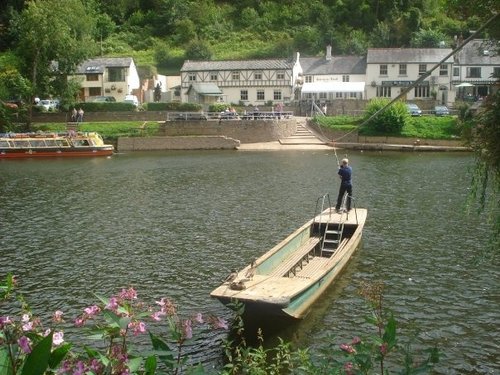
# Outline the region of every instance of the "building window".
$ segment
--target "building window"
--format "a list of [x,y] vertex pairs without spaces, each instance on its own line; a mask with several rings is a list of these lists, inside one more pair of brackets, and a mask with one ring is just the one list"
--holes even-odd
[[459,72],[461,70],[457,67],[454,67],[453,70],[453,76],[457,77],[459,76]]
[[310,75],[306,75],[308,76],[305,76],[305,83],[311,83],[313,82],[312,78],[314,78]]
[[349,75],[343,75],[342,78],[342,82],[349,82],[350,80],[350,79]]
[[498,79],[499,77],[500,79],[500,67],[494,67],[493,73],[493,77]]
[[274,100],[282,100],[282,94],[281,90],[274,90]]
[[427,69],[426,64],[419,64],[419,75],[424,75],[427,71]]
[[387,64],[381,64],[380,67],[379,75],[382,76],[387,76],[388,74],[388,68]]
[[257,90],[257,100],[263,101],[264,100],[265,100],[264,90]]
[[399,75],[402,76],[407,76],[407,64],[399,64]]
[[101,88],[99,87],[89,87],[89,96],[100,96],[101,94]]
[[312,93],[305,93],[304,96],[305,99],[313,99]]
[[241,90],[240,93],[240,100],[245,101],[249,100],[248,99],[248,90]]
[[254,72],[254,79],[257,80],[262,80],[262,72]]
[[125,73],[126,69],[124,68],[108,68],[108,81],[111,82],[124,82],[125,80]]
[[86,81],[98,81],[99,79],[99,75],[97,74],[86,74]]
[[468,67],[467,70],[467,78],[481,78],[481,68],[479,67]]
[[285,79],[285,73],[282,71],[278,71],[277,74],[277,78],[278,80],[282,80]]
[[356,99],[357,97],[357,93],[355,92],[350,92],[349,94],[350,98]]
[[319,95],[319,99],[321,99],[326,100],[327,98],[327,93],[323,92],[320,92]]
[[217,73],[210,73],[210,80],[213,81],[217,81],[218,77]]
[[448,65],[446,64],[441,64],[440,67],[439,75],[442,76],[447,76],[448,74]]
[[240,72],[238,71],[234,71],[236,72],[232,72],[232,80],[240,80]]
[[189,81],[196,81],[196,74],[194,73],[189,73],[188,78]]
[[335,96],[337,99],[342,99],[343,97],[343,93],[341,92],[337,92],[336,91]]
[[429,86],[416,86],[414,90],[414,96],[420,98],[426,98],[430,97],[430,90]]
[[379,97],[391,97],[391,87],[389,86],[378,86],[376,96]]

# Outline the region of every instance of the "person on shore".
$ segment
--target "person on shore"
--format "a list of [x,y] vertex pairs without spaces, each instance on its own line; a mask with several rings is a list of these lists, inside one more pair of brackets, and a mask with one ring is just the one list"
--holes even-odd
[[82,108],[80,107],[78,111],[77,120],[78,123],[83,122],[84,112]]
[[348,159],[344,158],[339,166],[338,174],[341,180],[336,206],[336,211],[340,213],[340,209],[344,195],[347,193],[347,199],[346,208],[349,212],[351,208],[352,188],[352,169],[349,165]]

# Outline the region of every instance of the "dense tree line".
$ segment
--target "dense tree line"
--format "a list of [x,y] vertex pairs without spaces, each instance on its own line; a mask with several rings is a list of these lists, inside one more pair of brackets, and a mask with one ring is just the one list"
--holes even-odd
[[[484,21],[499,4],[494,0],[484,0],[472,2],[467,0],[357,0],[235,0],[231,1],[205,0],[80,0],[84,7],[96,16],[93,34],[97,49],[99,43],[110,38],[115,45],[134,50],[150,49],[159,40],[171,46],[186,48],[190,42],[199,41],[212,45],[228,40],[237,41],[235,34],[244,34],[247,41],[257,39],[265,42],[265,51],[248,51],[246,57],[263,57],[251,55],[265,54],[271,56],[289,55],[293,50],[300,50],[302,54],[314,55],[323,51],[326,44],[331,44],[335,53],[340,54],[363,53],[367,47],[382,47],[437,46],[442,41],[449,45],[455,36],[466,36]],[[0,50],[6,50],[15,46],[19,37],[15,24],[16,16],[24,10],[29,2],[25,0],[4,0],[0,6]],[[61,1],[56,12],[63,9],[70,18],[73,5]],[[244,43],[237,43],[235,53],[245,48]],[[34,0],[41,3],[47,0]]]

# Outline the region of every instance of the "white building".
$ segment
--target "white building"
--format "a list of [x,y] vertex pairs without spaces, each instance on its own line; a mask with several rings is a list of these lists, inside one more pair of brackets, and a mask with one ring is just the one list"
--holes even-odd
[[116,57],[109,57],[107,58],[95,58],[87,60],[78,66],[74,75],[67,78],[70,79],[76,79],[81,83],[80,100],[84,101],[88,101],[97,96],[113,96],[118,101],[123,101],[126,95],[135,93],[132,91],[140,88],[140,79],[133,59],[129,57],[118,58]]
[[313,100],[318,103],[329,103],[336,99],[365,99],[366,65],[366,56],[332,56],[331,46],[327,46],[325,57],[301,57],[299,60],[303,84],[301,90],[301,100]]
[[469,95],[475,98],[483,97],[492,93],[498,80],[494,77],[500,77],[500,58],[499,54],[500,46],[498,41],[493,42],[486,40],[477,40],[473,40],[466,44],[455,56],[455,60],[453,70],[452,82],[458,90],[458,98],[465,98]]
[[263,106],[269,103],[287,103],[294,99],[294,90],[299,72],[299,68],[297,62],[298,56],[294,59],[245,60],[217,61],[185,61],[181,69],[181,92],[182,102],[195,102],[207,106],[212,103],[217,102],[231,103],[244,105]]
[[[407,49],[386,48],[382,49],[368,49],[366,74],[367,90],[366,88],[367,99],[378,97],[395,98],[419,78],[450,54],[452,50],[448,48],[413,48]],[[452,84],[452,75],[453,57],[450,56],[435,70],[419,84],[408,92],[401,100],[417,100],[422,101],[434,99],[443,104],[453,103],[455,99],[455,89]]]

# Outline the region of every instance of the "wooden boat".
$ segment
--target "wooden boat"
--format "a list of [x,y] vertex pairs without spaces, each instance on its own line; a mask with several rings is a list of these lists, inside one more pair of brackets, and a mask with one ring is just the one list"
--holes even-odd
[[245,305],[245,315],[252,317],[263,315],[287,316],[294,318],[303,318],[309,311],[314,303],[340,273],[360,243],[362,232],[367,216],[367,209],[355,208],[346,213],[344,209],[339,213],[329,204],[324,210],[326,195],[318,199],[315,216],[278,244],[240,271],[233,272],[224,283],[211,292],[211,296],[232,307],[235,300]]
[[77,157],[100,156],[107,156],[112,155],[114,149],[113,145],[105,144],[101,136],[95,132],[71,132],[59,133],[38,132],[36,133],[12,133],[0,134],[0,159],[20,158],[51,157]]

